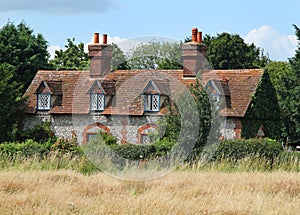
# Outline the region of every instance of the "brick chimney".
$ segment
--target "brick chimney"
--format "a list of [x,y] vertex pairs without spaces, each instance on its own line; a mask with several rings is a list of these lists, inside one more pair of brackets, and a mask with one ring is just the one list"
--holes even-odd
[[98,77],[100,78],[106,76],[111,70],[112,50],[112,46],[108,44],[107,43],[107,35],[103,33],[103,42],[101,45],[99,42],[99,33],[95,33],[94,36],[94,44],[89,45],[88,47],[90,63],[90,76],[93,77]]
[[184,71],[184,75],[186,76],[197,75],[198,72],[205,69],[206,61],[205,59],[207,47],[202,43],[202,32],[198,32],[198,28],[193,28],[192,31],[192,41],[187,43],[182,44],[182,56]]

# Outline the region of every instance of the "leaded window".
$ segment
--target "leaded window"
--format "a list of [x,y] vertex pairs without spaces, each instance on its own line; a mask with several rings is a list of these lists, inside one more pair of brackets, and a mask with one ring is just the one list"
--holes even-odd
[[50,110],[51,106],[51,94],[47,93],[39,93],[41,94],[37,94],[37,109],[40,110]]
[[88,133],[87,136],[87,140],[88,142],[97,138],[97,133]]
[[105,106],[105,95],[103,94],[98,94],[94,93],[90,95],[90,109],[94,111],[99,111],[104,110]]
[[156,95],[150,94],[148,95],[144,95],[144,103],[145,111],[159,111],[160,109],[160,95],[154,94]]
[[141,134],[141,143],[143,144],[147,144],[151,142],[151,140],[150,136],[149,136],[146,134]]

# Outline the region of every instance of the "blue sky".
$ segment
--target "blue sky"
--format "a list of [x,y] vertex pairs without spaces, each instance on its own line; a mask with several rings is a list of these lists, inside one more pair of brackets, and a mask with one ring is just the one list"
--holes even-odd
[[109,41],[117,42],[127,39],[149,35],[154,35],[181,40],[190,35],[190,28],[197,27],[205,34],[215,35],[219,33],[226,32],[238,34],[249,43],[253,42],[267,52],[272,60],[285,60],[293,56],[298,42],[294,34],[293,24],[300,26],[300,17],[299,12],[300,0],[289,0],[282,2],[267,0],[255,0],[247,1],[229,0],[225,1],[217,0],[202,1],[198,0],[181,1],[157,0],[146,1],[136,0],[32,0],[0,0],[0,27],[10,20],[16,24],[23,20],[37,33],[41,33],[49,43],[50,50],[65,46],[67,38],[76,38],[77,42],[82,42],[86,44],[90,42],[94,32],[105,33],[109,34]]

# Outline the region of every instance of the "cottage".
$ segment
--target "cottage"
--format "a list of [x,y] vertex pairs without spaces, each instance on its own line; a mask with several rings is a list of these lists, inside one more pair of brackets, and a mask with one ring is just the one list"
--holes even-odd
[[[168,112],[168,105],[176,93],[196,82],[199,72],[205,68],[205,57],[206,47],[202,42],[202,35],[195,27],[192,31],[192,41],[182,45],[182,52],[183,70],[121,70],[111,71],[112,47],[107,42],[107,36],[103,34],[103,43],[99,44],[99,33],[94,35],[94,44],[89,45],[90,69],[85,71],[38,71],[24,95],[28,97],[28,106],[24,120],[23,128],[28,129],[45,121],[49,121],[56,136],[70,139],[75,132],[80,143],[84,143],[91,139],[100,131],[108,132],[117,137],[120,143],[147,143],[151,140],[147,134],[156,130],[158,126],[157,122],[159,118]],[[228,139],[241,138],[242,120],[247,111],[264,71],[259,69],[247,69],[245,70],[211,70],[202,72],[200,79],[212,98],[217,102],[219,109],[219,114],[227,118],[226,123],[221,124],[221,133],[223,137]]]

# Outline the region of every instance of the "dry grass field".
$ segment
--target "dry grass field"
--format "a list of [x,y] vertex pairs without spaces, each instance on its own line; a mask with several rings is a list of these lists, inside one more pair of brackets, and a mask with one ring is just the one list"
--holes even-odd
[[100,173],[89,176],[85,176],[70,170],[42,171],[20,171],[9,170],[0,172],[0,214],[128,214],[228,214],[299,214],[300,208],[300,173],[292,172],[271,172],[267,173],[257,172],[247,172],[225,173],[214,171],[210,172],[176,171],[156,180],[141,182],[125,181],[116,179]]

